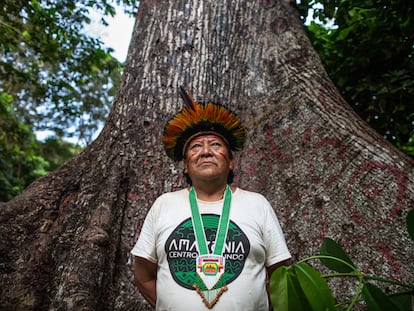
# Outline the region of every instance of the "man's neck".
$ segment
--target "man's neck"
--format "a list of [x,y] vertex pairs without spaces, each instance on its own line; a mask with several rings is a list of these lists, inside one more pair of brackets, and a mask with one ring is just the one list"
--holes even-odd
[[215,185],[210,183],[208,184],[193,184],[195,190],[197,195],[197,198],[203,201],[211,202],[218,201],[222,199],[223,199],[227,184],[225,184]]

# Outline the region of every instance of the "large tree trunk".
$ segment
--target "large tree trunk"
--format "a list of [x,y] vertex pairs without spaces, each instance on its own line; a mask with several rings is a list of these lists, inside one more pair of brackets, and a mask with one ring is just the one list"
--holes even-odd
[[159,194],[185,186],[180,164],[172,163],[165,155],[161,142],[163,127],[167,119],[182,106],[177,93],[179,84],[189,86],[196,99],[220,102],[237,111],[248,129],[246,148],[237,158],[236,185],[263,193],[274,206],[284,230],[288,245],[295,258],[302,258],[316,253],[323,237],[330,236],[342,244],[364,271],[413,282],[413,248],[405,228],[405,217],[413,202],[413,161],[395,149],[361,120],[342,99],[328,77],[306,36],[293,3],[286,1],[181,1],[141,1],[121,86],[105,128],[97,140],[81,154],[57,170],[33,183],[23,194],[0,206],[0,305],[2,310],[139,310],[148,308],[132,284],[132,259],[129,251],[136,240],[148,208]]

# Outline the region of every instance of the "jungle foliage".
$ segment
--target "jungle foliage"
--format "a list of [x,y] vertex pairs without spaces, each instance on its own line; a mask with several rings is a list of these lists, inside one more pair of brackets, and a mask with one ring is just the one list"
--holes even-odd
[[302,17],[305,21],[309,13],[309,8],[313,8],[313,20],[308,27],[308,33],[314,47],[319,54],[328,73],[342,95],[358,114],[389,141],[408,154],[414,157],[414,2],[403,0],[301,0],[299,6]]
[[[83,146],[90,143],[94,134],[103,123],[110,109],[122,72],[122,64],[111,55],[112,49],[104,47],[101,41],[88,35],[84,31],[85,25],[91,23],[90,10],[97,10],[104,17],[101,21],[105,25],[105,17],[115,15],[114,4],[123,5],[127,13],[131,14],[135,11],[137,2],[130,0],[109,0],[87,1],[65,0],[4,0],[0,6],[0,136],[0,201],[7,201],[19,193],[36,178],[57,167],[75,154],[79,147],[63,141],[74,136]],[[43,130],[52,133],[50,138],[44,142],[38,142],[34,133]]]
[[85,24],[91,23],[89,10],[93,8],[105,15],[115,15],[115,9],[105,1],[89,1],[83,2],[72,0],[36,0],[26,1],[7,0],[2,3],[0,24],[0,48],[1,53],[0,64],[0,91],[12,97],[11,104],[16,115],[22,123],[29,125],[35,130],[50,130],[60,137],[78,137],[88,143],[100,124],[105,119],[113,99],[121,74],[121,64],[111,56],[112,49],[104,48],[101,41],[84,33]]
[[0,200],[7,201],[24,190],[27,185],[45,173],[45,161],[40,155],[39,144],[30,126],[25,125],[18,120],[13,112],[13,109],[11,105],[12,97],[3,93],[0,96]]

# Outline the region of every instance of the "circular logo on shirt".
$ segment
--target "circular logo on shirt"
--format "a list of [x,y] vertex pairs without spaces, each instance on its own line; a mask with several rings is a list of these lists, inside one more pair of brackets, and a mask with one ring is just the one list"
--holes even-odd
[[[167,240],[165,246],[165,250],[171,274],[176,283],[188,289],[194,289],[193,285],[198,282],[196,271],[196,260],[199,255],[196,242],[191,218],[188,218],[176,227]],[[221,284],[229,284],[239,276],[243,269],[248,254],[250,250],[250,244],[244,232],[234,223],[230,220],[226,241],[223,250],[223,255],[225,259],[225,269],[223,277],[219,280]],[[219,219],[219,215],[207,214],[203,214],[202,218],[209,251],[211,254],[214,246]]]

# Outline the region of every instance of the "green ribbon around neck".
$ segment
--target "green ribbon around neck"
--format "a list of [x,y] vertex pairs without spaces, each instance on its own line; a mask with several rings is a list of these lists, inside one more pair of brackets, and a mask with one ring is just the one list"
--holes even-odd
[[[225,192],[223,205],[222,212],[220,217],[216,235],[213,254],[221,256],[223,252],[224,245],[227,235],[230,218],[229,219],[230,211],[231,200],[232,194],[229,185],[227,185]],[[209,254],[205,232],[198,206],[197,202],[196,193],[194,187],[191,187],[189,194],[189,198],[192,216],[192,221],[199,252],[199,255],[204,255]]]

